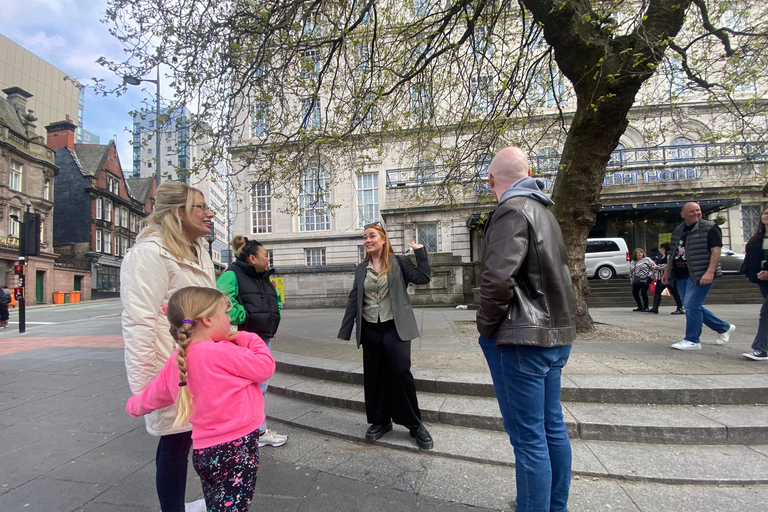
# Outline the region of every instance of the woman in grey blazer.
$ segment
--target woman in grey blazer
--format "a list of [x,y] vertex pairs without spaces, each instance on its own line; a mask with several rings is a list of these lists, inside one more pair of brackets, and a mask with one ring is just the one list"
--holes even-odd
[[393,421],[406,427],[421,449],[432,449],[433,440],[422,423],[411,368],[411,340],[419,336],[417,324],[406,289],[408,283],[425,284],[430,282],[431,270],[426,251],[422,244],[409,243],[409,247],[414,250],[417,262],[416,267],[407,256],[395,256],[385,229],[378,223],[365,226],[363,239],[366,257],[357,267],[354,281],[338,337],[349,341],[353,325],[357,324],[356,339],[358,348],[363,345],[364,389],[367,420],[371,424],[366,434],[366,440],[375,441],[391,430]]

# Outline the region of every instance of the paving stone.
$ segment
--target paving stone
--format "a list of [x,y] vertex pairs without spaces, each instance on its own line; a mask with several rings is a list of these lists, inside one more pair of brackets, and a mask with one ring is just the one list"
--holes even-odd
[[40,476],[0,496],[0,510],[9,511],[49,512],[57,511],[66,512],[78,509],[97,496],[105,491],[105,486],[101,484],[94,484],[59,480]]
[[709,512],[735,511],[742,512],[765,512],[768,501],[768,490],[764,487],[737,486],[733,487],[723,486],[690,486],[649,484],[636,482],[625,482],[620,485],[635,504],[644,512],[673,512],[686,511]]
[[574,512],[581,511],[641,512],[641,510],[626,493],[618,481],[607,479],[575,476],[571,481],[569,500],[569,510]]
[[421,490],[421,494],[444,500],[466,504],[470,504],[495,510],[515,510],[510,505],[516,497],[515,474],[513,468],[503,467],[492,468],[482,464],[467,462],[448,461],[443,459],[434,459],[430,465],[427,475]]

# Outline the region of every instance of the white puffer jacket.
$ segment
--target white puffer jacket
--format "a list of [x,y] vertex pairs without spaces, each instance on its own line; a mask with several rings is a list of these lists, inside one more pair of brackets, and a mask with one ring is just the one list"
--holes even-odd
[[[136,243],[126,254],[121,267],[122,330],[125,348],[125,362],[130,389],[135,395],[143,390],[160,371],[175,349],[175,342],[169,331],[169,323],[161,308],[165,306],[173,293],[184,287],[195,286],[216,288],[213,265],[207,250],[199,238],[194,244],[201,262],[179,261],[164,247],[160,236],[150,235],[138,239]],[[145,418],[147,431],[153,435],[168,435],[192,430],[190,424],[175,429],[176,405],[149,413]]]

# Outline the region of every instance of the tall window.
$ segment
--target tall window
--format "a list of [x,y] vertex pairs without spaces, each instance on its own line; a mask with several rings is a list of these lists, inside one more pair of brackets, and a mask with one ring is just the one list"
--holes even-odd
[[411,93],[412,115],[415,120],[424,120],[430,117],[432,110],[432,95],[430,87],[426,84],[416,83],[411,85]]
[[742,211],[742,228],[743,240],[749,240],[756,232],[759,225],[762,209],[763,209],[761,205],[742,205],[741,209]]
[[490,194],[491,192],[490,186],[488,180],[488,168],[493,156],[489,154],[482,154],[477,157],[474,166],[474,173],[477,180],[477,192],[481,195]]
[[271,187],[269,183],[265,182],[255,183],[252,187],[252,221],[253,225],[252,234],[265,233],[271,233],[272,229],[271,220],[272,222],[271,209]]
[[262,138],[267,136],[269,128],[268,103],[264,102],[258,103],[251,106],[251,136]]
[[112,236],[110,232],[104,230],[103,235],[103,252],[107,253],[111,253],[112,251]]
[[113,210],[113,204],[112,202],[108,200],[104,200],[104,220],[107,221],[112,222],[113,218],[112,216]]
[[302,109],[301,113],[302,117],[302,129],[318,129],[321,125],[321,107],[320,100],[316,98],[304,98],[302,101]]
[[[21,209],[14,207],[10,207],[9,212],[9,224],[8,233],[10,237],[19,238],[19,221],[21,218]],[[13,218],[15,215],[16,219]]]
[[357,70],[362,72],[366,72],[371,70],[372,63],[371,54],[371,48],[369,44],[364,42],[357,45]]
[[417,18],[423,17],[428,15],[430,11],[430,0],[413,0],[412,6],[413,16]]
[[21,163],[11,159],[10,167],[9,180],[9,187],[14,190],[18,191],[22,191],[22,182],[23,166]]
[[96,230],[96,244],[95,251],[100,253],[103,249],[103,232],[100,230]]
[[475,31],[472,36],[472,49],[475,57],[491,57],[493,49],[490,40],[491,30],[489,26],[481,25],[475,27]]
[[432,224],[419,224],[417,227],[417,235],[418,243],[423,245],[428,252],[438,252],[437,233],[437,224],[430,223]]
[[559,164],[560,156],[556,149],[549,147],[541,149],[537,155],[535,167],[537,171],[543,172],[550,171],[557,171],[559,168]]
[[305,251],[307,266],[320,266],[326,264],[326,252],[324,248],[320,249],[305,249]]
[[472,109],[471,110],[473,114],[484,114],[489,112],[492,108],[493,97],[494,93],[493,86],[493,76],[479,76],[471,79],[470,86],[472,105]]
[[313,231],[330,230],[330,213],[327,206],[330,202],[330,181],[327,173],[318,166],[314,165],[309,167],[305,176],[301,183],[301,189],[299,197],[300,219],[300,231]]
[[122,207],[121,212],[122,221],[121,225],[126,228],[130,227],[129,226],[129,213],[127,209]]
[[318,76],[321,68],[320,63],[320,58],[316,50],[308,50],[302,53],[301,64],[301,72],[300,74],[302,78],[314,78]]
[[43,192],[43,198],[46,200],[51,200],[50,193],[51,179],[45,179],[44,183]]
[[96,201],[96,219],[101,219],[105,218],[103,216],[104,202],[103,198],[97,198]]
[[368,173],[357,175],[358,214],[359,220],[359,228],[365,225],[379,220],[378,173]]

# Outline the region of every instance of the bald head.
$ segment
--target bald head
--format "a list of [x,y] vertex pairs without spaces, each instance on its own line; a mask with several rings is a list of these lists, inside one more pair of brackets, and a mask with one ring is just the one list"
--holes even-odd
[[692,225],[696,223],[701,220],[702,216],[701,208],[699,204],[695,202],[687,202],[683,207],[681,211],[681,216],[684,220],[687,225]]
[[489,182],[492,191],[497,201],[508,187],[518,180],[531,175],[530,166],[526,155],[524,151],[518,147],[510,146],[499,151],[493,158],[488,168]]

